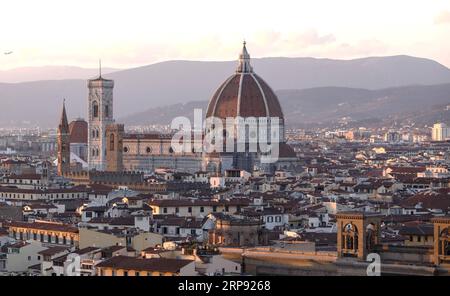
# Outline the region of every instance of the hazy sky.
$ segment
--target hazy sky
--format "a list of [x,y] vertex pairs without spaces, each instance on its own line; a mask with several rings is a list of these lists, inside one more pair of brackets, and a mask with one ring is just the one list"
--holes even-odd
[[[159,61],[174,59],[209,60],[228,60],[236,58],[243,39],[247,40],[250,53],[253,57],[276,56],[343,58],[403,54],[431,58],[450,67],[450,0],[444,0],[293,0],[248,1],[238,0],[172,0],[146,1],[46,0],[0,0],[0,70],[24,66],[55,65],[72,65],[96,68],[98,58],[102,58],[104,66],[122,68],[149,64]],[[9,55],[4,55],[8,51],[14,51]]]

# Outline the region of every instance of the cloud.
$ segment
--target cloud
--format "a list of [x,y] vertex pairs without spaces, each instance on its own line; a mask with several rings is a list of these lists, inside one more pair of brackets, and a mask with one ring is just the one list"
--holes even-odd
[[443,24],[450,24],[450,11],[444,10],[446,11],[442,11],[435,17],[434,22],[434,23],[438,25]]
[[387,44],[377,39],[367,39],[351,41],[338,40],[334,34],[319,34],[315,29],[305,31],[282,34],[275,32],[262,32],[249,41],[249,49],[252,55],[260,57],[265,56],[294,56],[292,57],[304,56],[328,58],[356,58],[368,56],[381,55],[387,54],[389,48]]
[[101,58],[105,67],[127,68],[140,66],[162,61],[179,59],[194,60],[236,60],[241,48],[244,36],[247,42],[247,47],[252,57],[271,57],[275,56],[298,57],[337,58],[353,58],[387,54],[388,46],[378,39],[356,40],[341,40],[333,34],[328,32],[322,33],[315,29],[309,29],[300,31],[284,32],[269,30],[262,30],[246,36],[239,34],[232,34],[225,36],[218,34],[209,34],[197,38],[169,36],[164,40],[156,41],[151,40],[136,42],[113,41],[94,45],[87,47],[70,44],[65,45],[62,50],[46,46],[37,45],[33,48],[26,48],[16,51],[14,56],[9,58],[10,64],[2,64],[5,68],[14,66],[47,65],[63,64],[68,65],[75,65],[87,67],[96,67],[98,58]]
[[333,34],[328,34],[322,35],[315,29],[310,29],[304,31],[298,32],[294,32],[283,34],[281,32],[271,31],[261,31],[256,33],[252,38],[254,42],[263,46],[284,46],[287,44],[291,44],[297,46],[306,47],[329,44],[334,42],[337,40]]
[[388,46],[383,42],[379,40],[375,39],[371,39],[369,40],[361,40],[351,44],[347,43],[342,43],[338,45],[335,49],[330,52],[333,52],[340,57],[346,58],[350,58],[363,56],[378,55],[387,53]]
[[332,34],[322,34],[313,28],[307,30],[287,32],[283,33],[278,31],[260,31],[253,34],[248,39],[248,48],[250,49],[252,56],[258,57],[269,56],[301,56],[308,52],[320,50],[336,44],[336,37]]
[[332,34],[320,35],[317,30],[313,29],[311,29],[306,31],[292,35],[290,39],[295,42],[302,46],[306,46],[321,45],[332,43],[336,41],[336,37]]

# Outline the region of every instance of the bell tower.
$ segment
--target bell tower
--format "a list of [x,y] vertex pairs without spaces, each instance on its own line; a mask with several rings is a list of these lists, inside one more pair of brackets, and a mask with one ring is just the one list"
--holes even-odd
[[58,151],[57,155],[58,161],[57,172],[59,176],[63,176],[66,173],[70,171],[70,134],[68,122],[66,112],[65,105],[64,101],[60,122],[58,126],[57,135]]
[[101,74],[101,65],[100,63],[99,72],[99,77],[88,81],[88,89],[89,91],[88,98],[88,159],[89,169],[103,171],[106,169],[106,155],[107,151],[106,134],[106,127],[109,125],[114,123],[113,114],[113,93],[114,81],[112,80],[104,79]]
[[434,226],[434,261],[435,265],[446,264],[450,264],[450,216],[444,216],[442,217],[436,217],[431,220]]
[[336,215],[337,223],[337,245],[338,257],[354,257],[364,261],[368,254],[374,251],[375,247],[380,244],[381,238],[381,215],[374,213],[352,212],[341,212]]
[[106,171],[115,172],[123,172],[123,148],[124,124],[114,124],[107,126],[106,131],[107,137],[106,135],[107,141],[107,152],[106,161],[107,159],[106,167]]

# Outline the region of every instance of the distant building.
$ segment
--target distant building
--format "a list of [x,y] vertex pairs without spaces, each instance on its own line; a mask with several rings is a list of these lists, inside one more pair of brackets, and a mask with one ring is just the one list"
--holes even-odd
[[61,176],[70,171],[70,142],[69,127],[66,114],[65,103],[63,106],[62,113],[59,126],[58,127],[57,137],[58,145],[58,151],[57,155],[58,165],[57,167],[58,175]]
[[8,159],[6,160],[1,162],[0,165],[0,172],[2,172],[8,174],[14,174],[18,175],[23,174],[35,173],[35,168],[31,166],[28,162],[20,160]]
[[130,247],[139,252],[149,247],[154,247],[159,244],[162,244],[162,235],[156,233],[140,231],[136,229],[120,230],[122,229],[102,229],[102,230],[91,228],[83,227],[79,228],[80,238],[80,248],[84,248],[94,246],[103,248],[116,245],[117,246],[123,246]]
[[193,276],[198,274],[195,270],[195,262],[190,260],[174,259],[159,258],[143,259],[124,256],[116,256],[96,265],[97,275],[102,276]]
[[88,138],[89,148],[88,157],[89,169],[94,169],[102,171],[106,169],[106,127],[111,124],[114,124],[113,113],[113,93],[114,81],[102,78],[101,73],[100,73],[99,77],[88,81],[89,94],[88,101]]
[[[223,172],[228,169],[240,169],[252,172],[255,168],[261,168],[268,171],[274,171],[275,169],[293,167],[296,162],[296,152],[286,143],[284,115],[277,96],[268,84],[258,75],[254,72],[250,62],[250,56],[244,43],[236,71],[218,87],[208,104],[206,115],[207,122],[205,132],[210,132],[216,129],[218,119],[224,127],[228,118],[235,118],[233,128],[235,135],[229,134],[227,130],[223,131],[225,136],[235,147],[234,152],[222,152],[204,153],[203,158],[203,168],[210,172]],[[278,145],[278,159],[272,163],[264,162],[264,152],[259,148],[254,150],[250,149],[256,141],[256,137],[261,139],[261,135],[266,135],[267,139]],[[246,147],[241,152],[237,147],[242,144]],[[277,124],[278,130],[273,129],[272,124]]]
[[[223,122],[229,117],[237,117],[233,129],[238,129],[238,122],[250,129],[250,125],[258,129],[259,125],[263,130],[252,130],[246,135],[237,134],[233,136],[234,152],[213,152],[205,153],[190,148],[183,152],[175,151],[172,147],[173,133],[162,134],[158,133],[126,133],[123,125],[115,123],[113,112],[113,95],[114,81],[102,78],[101,73],[97,78],[89,80],[88,111],[87,127],[85,121],[77,120],[71,124],[70,147],[80,159],[86,160],[86,141],[87,143],[87,168],[91,170],[115,172],[129,171],[154,172],[159,168],[168,168],[193,173],[203,170],[214,173],[222,173],[228,169],[239,169],[251,172],[256,168],[273,171],[278,168],[286,168],[295,166],[297,159],[296,153],[285,141],[284,116],[276,94],[264,80],[253,72],[250,62],[250,57],[244,44],[235,73],[218,88],[209,103],[205,119],[216,117]],[[262,161],[268,152],[260,147],[255,151],[245,148],[255,141],[253,137],[266,135],[268,141],[279,144],[278,149],[274,148],[273,162]],[[243,151],[237,152],[238,137],[244,144]],[[279,121],[278,130],[271,131],[272,119],[274,124]],[[198,141],[203,142],[203,138],[198,139],[194,138],[190,140],[195,147]],[[205,133],[210,131],[214,125],[205,128]]]
[[444,123],[437,123],[433,125],[432,132],[432,140],[435,141],[444,141],[450,138],[450,128]]
[[28,268],[33,265],[40,263],[41,256],[37,253],[47,248],[42,246],[42,244],[38,242],[34,241],[24,242],[26,241],[20,241],[15,243],[4,246],[3,248],[6,251],[0,260],[0,271],[13,272],[27,272]]
[[265,237],[262,229],[263,223],[260,219],[238,218],[240,217],[221,214],[213,214],[209,216],[215,223],[215,227],[209,231],[208,237],[209,243],[213,245],[233,247],[254,246],[261,244],[265,239]]
[[42,221],[36,221],[31,223],[15,221],[6,224],[10,237],[23,241],[31,240],[42,243],[49,246],[61,245],[66,246],[78,246],[79,240],[79,232],[77,227],[54,222]]
[[393,131],[388,131],[384,136],[384,141],[387,142],[392,143],[396,143],[402,141],[402,136],[399,132]]

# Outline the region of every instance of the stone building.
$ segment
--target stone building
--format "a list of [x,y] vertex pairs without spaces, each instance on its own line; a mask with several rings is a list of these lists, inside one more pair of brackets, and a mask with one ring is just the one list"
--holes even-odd
[[107,147],[106,160],[107,158],[106,165],[106,171],[117,172],[123,172],[123,143],[124,129],[124,125],[120,124],[114,124],[106,126]]
[[58,162],[58,168],[57,166],[58,175],[61,176],[66,172],[70,171],[70,141],[69,139],[70,135],[65,106],[65,104],[63,104],[62,114],[58,128],[57,134],[58,148],[58,156],[57,154]]
[[263,223],[258,219],[238,218],[234,216],[222,214],[214,214],[215,218],[215,226],[208,234],[208,241],[211,245],[235,247],[241,247],[256,246],[262,244],[264,240],[264,232],[262,228]]
[[434,226],[434,263],[437,265],[446,264],[450,264],[450,217],[439,217],[432,219]]
[[[101,71],[99,77],[88,81],[88,164],[89,170],[121,172],[122,171],[140,171],[148,173],[153,172],[159,168],[168,168],[192,173],[203,170],[216,173],[223,172],[228,169],[242,169],[250,172],[257,168],[273,171],[277,168],[287,168],[294,165],[297,160],[295,152],[285,141],[284,116],[276,94],[264,80],[253,72],[248,52],[244,43],[236,72],[219,87],[212,97],[207,107],[206,122],[210,118],[218,118],[223,121],[228,117],[236,118],[236,130],[242,119],[243,123],[259,122],[265,122],[269,124],[274,121],[279,121],[278,129],[273,133],[271,129],[266,129],[257,130],[258,138],[260,131],[267,136],[269,142],[276,142],[276,162],[266,163],[261,161],[266,153],[260,149],[254,152],[247,149],[251,142],[254,135],[250,132],[244,138],[246,148],[244,152],[238,152],[238,143],[237,138],[233,138],[235,145],[233,152],[217,152],[208,153],[194,149],[189,149],[182,152],[175,152],[172,145],[173,134],[162,134],[156,133],[136,134],[126,133],[123,125],[116,124],[113,115],[113,95],[114,81],[102,78]],[[208,125],[199,138],[193,137],[188,141],[192,147],[198,147],[196,140],[202,142],[213,126]],[[240,137],[239,128],[234,135]]]
[[49,246],[55,245],[72,246],[78,246],[79,242],[79,231],[77,227],[54,222],[42,221],[36,221],[31,223],[25,222],[13,221],[5,224],[10,236],[16,239],[24,241],[28,240],[37,241]]
[[381,216],[377,214],[352,212],[344,212],[336,215],[338,232],[337,235],[337,251],[339,257],[354,257],[365,260],[367,254],[374,250],[376,245],[380,243],[381,227]]
[[107,126],[114,123],[113,114],[113,93],[114,81],[102,78],[101,71],[99,77],[88,81],[88,87],[89,91],[88,98],[88,148],[89,146],[88,159],[89,169],[101,170],[102,171],[106,169],[106,149],[107,145],[106,140],[106,130]]
[[[255,275],[317,275],[321,276],[352,275],[366,276],[371,275],[417,275],[450,275],[450,247],[449,240],[450,216],[435,217],[431,220],[434,226],[433,245],[412,246],[408,245],[399,245],[381,237],[381,223],[387,217],[373,213],[353,212],[342,212],[336,215],[337,225],[337,249],[332,248],[312,251],[303,250],[295,251],[280,248],[275,251],[264,246],[249,248],[235,246],[235,248],[220,248],[225,257],[237,261],[245,261],[246,271]],[[214,243],[220,247],[219,238]],[[210,236],[210,241],[214,242],[214,236]]]

